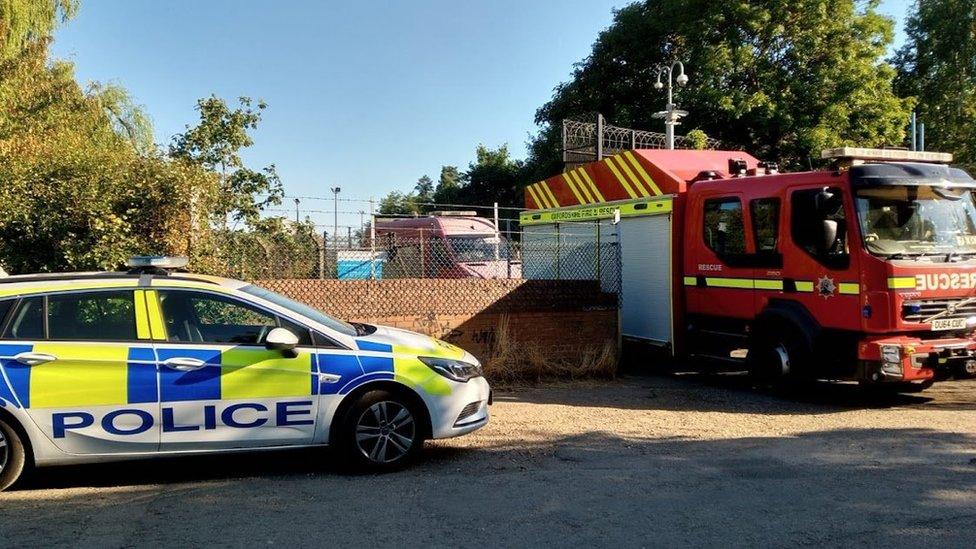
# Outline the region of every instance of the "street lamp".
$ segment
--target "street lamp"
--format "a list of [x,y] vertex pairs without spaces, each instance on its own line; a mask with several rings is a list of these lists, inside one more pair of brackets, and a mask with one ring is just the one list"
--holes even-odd
[[294,201],[296,210],[295,221],[296,225],[296,229],[298,228],[297,227],[300,222],[300,215],[299,210],[300,202],[301,202],[299,198],[295,198]]
[[337,219],[338,215],[338,195],[342,189],[338,187],[330,188],[330,190],[334,196],[334,225],[333,236],[334,246],[337,250],[338,245],[337,241],[338,235],[338,223]]
[[[668,102],[664,111],[657,112],[652,116],[655,118],[664,118],[666,129],[666,140],[668,149],[674,149],[675,130],[675,126],[679,124],[679,119],[689,113],[683,110],[677,109],[673,101],[673,82],[676,82],[678,86],[684,87],[688,83],[689,77],[685,74],[683,63],[679,61],[676,61],[669,66],[663,65],[657,65],[657,78],[654,84],[654,88],[658,90],[664,89],[665,85],[662,81],[662,75],[667,74],[667,83],[666,87],[668,95]],[[673,80],[674,71],[677,66],[679,73]]]

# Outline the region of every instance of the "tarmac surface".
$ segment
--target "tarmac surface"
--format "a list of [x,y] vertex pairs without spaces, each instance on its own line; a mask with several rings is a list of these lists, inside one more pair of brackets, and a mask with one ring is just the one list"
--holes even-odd
[[497,393],[490,425],[468,437],[429,443],[421,461],[406,471],[383,475],[351,475],[340,472],[325,451],[270,452],[44,469],[24,488],[0,495],[0,547],[66,546],[102,547],[214,545],[219,546],[291,545],[306,546],[609,546],[904,546],[973,547],[976,543],[976,381],[942,383],[919,395],[871,396],[849,384],[820,384],[800,394],[782,395],[752,390],[740,376],[687,375],[628,377],[612,382],[550,384]]

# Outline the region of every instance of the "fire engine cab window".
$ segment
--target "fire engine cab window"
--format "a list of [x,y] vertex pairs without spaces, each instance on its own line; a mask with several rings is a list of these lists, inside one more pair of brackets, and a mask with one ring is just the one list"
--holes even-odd
[[802,190],[793,192],[791,198],[791,231],[794,242],[821,263],[832,268],[846,268],[849,263],[847,236],[847,225],[843,202],[843,191],[838,187],[821,188]]
[[752,224],[755,241],[756,253],[774,253],[778,251],[778,238],[779,210],[780,204],[779,199],[773,198],[753,199],[750,204]]
[[745,240],[742,215],[742,206],[740,200],[732,198],[706,200],[704,204],[704,236],[706,245],[720,256],[745,254]]

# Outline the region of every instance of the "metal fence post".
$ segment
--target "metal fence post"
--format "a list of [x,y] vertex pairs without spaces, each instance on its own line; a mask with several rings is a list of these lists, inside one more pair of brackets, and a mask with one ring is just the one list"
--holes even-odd
[[598,162],[603,160],[603,143],[604,123],[604,119],[603,115],[598,113],[596,121],[596,147],[595,151],[596,155],[596,161]]
[[319,279],[325,279],[325,259],[326,255],[325,251],[325,247],[327,232],[323,231],[322,239],[321,243],[316,242],[318,250],[318,255]]
[[375,233],[376,217],[374,211],[374,200],[371,196],[369,200],[370,210],[370,254],[371,276],[371,280],[376,280],[376,266],[375,262],[376,256],[376,231]]
[[601,230],[601,224],[599,220],[597,220],[596,225],[596,244],[597,242],[596,250],[596,277],[597,281],[601,281],[601,265],[602,253]]
[[419,229],[420,239],[420,247],[421,273],[421,278],[426,278],[426,269],[427,263],[425,255],[424,237],[424,233],[423,228]]
[[556,254],[555,261],[556,279],[561,281],[561,256],[560,252],[561,248],[561,238],[560,225],[555,223],[556,239],[556,243],[555,250]]

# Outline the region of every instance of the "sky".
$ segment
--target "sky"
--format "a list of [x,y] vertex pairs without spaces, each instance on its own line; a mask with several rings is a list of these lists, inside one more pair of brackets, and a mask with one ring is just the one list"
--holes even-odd
[[[307,197],[331,197],[330,187],[340,187],[340,209],[339,225],[359,225],[359,210],[368,210],[368,198],[379,198],[393,190],[407,191],[425,173],[436,181],[442,165],[468,166],[479,143],[492,147],[507,144],[515,157],[525,157],[525,144],[535,131],[534,114],[552,95],[553,88],[570,77],[574,64],[587,56],[594,40],[612,21],[613,9],[631,3],[627,0],[386,0],[327,1],[297,0],[271,2],[255,0],[83,0],[80,13],[57,32],[52,55],[74,62],[79,81],[115,82],[126,88],[152,119],[158,144],[166,145],[197,118],[196,100],[213,94],[231,101],[242,95],[264,100],[269,105],[244,159],[252,169],[275,163],[289,197],[276,213],[294,215],[293,197],[301,197],[300,214],[324,226],[332,224],[332,201]],[[902,20],[911,0],[883,0],[880,10],[896,18],[900,43]]]

